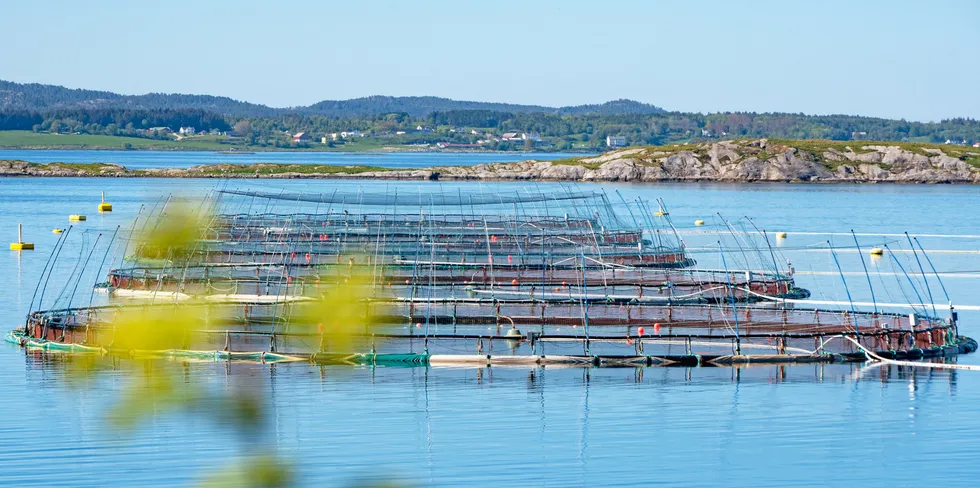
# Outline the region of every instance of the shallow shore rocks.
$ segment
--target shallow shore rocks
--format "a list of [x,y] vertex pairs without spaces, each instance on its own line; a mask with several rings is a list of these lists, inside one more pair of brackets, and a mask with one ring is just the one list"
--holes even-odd
[[256,178],[404,179],[409,180],[513,180],[625,182],[691,181],[696,182],[729,182],[980,183],[980,156],[980,150],[973,152],[953,148],[946,150],[910,145],[867,145],[832,143],[828,141],[788,141],[757,139],[669,146],[623,148],[592,157],[552,161],[529,160],[510,163],[496,163],[462,166],[386,170],[353,166],[320,171],[315,167],[263,163],[245,166],[224,164],[199,166],[183,169],[130,170],[115,164],[38,164],[21,161],[0,161],[0,176],[109,176],[132,177]]

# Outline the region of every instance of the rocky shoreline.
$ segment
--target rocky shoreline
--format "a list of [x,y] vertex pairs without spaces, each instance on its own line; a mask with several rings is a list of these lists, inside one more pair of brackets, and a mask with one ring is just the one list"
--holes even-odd
[[55,163],[39,164],[20,161],[0,161],[0,176],[73,177],[254,178],[296,179],[301,178],[342,179],[441,180],[607,182],[776,182],[819,183],[980,183],[980,149],[957,146],[881,143],[860,144],[853,141],[846,143],[831,141],[774,141],[758,139],[686,145],[626,148],[605,153],[599,156],[555,161],[526,161],[514,163],[495,163],[464,167],[439,167],[412,169],[390,169],[360,166],[327,166],[270,164],[236,165],[224,164],[196,166],[184,169],[161,169],[131,170],[119,165],[106,163],[78,164]]

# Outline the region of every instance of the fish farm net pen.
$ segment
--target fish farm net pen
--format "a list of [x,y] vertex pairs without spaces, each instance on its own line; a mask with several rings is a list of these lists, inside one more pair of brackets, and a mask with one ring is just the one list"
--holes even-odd
[[[913,308],[910,314],[885,311],[877,299],[872,311],[860,310],[849,289],[840,309],[817,308],[808,303],[811,293],[795,283],[794,270],[764,232],[748,219],[733,222],[717,216],[724,231],[709,235],[717,242],[700,257],[718,265],[698,268],[662,201],[611,199],[602,191],[576,191],[565,186],[554,194],[525,189],[513,192],[430,191],[373,193],[335,191],[316,193],[216,190],[188,211],[179,199],[167,197],[109,240],[64,234],[39,279],[40,299],[32,305],[24,326],[8,333],[7,341],[52,352],[143,355],[189,359],[278,361],[297,360],[344,364],[555,364],[614,366],[720,365],[771,362],[909,361],[935,357],[947,361],[978,348],[975,340],[959,335],[956,310],[941,318],[937,306]],[[139,316],[181,316],[185,323],[179,339],[157,350],[123,347],[121,319]],[[920,245],[913,278],[903,266],[898,289],[932,297],[923,262],[932,263]],[[100,304],[81,307],[72,304],[77,286],[93,276]],[[52,305],[43,292],[53,275],[64,288]],[[846,280],[834,246],[827,242],[841,279]],[[156,239],[176,229],[184,241]],[[116,256],[103,276],[107,255]],[[89,258],[102,254],[98,269]]]

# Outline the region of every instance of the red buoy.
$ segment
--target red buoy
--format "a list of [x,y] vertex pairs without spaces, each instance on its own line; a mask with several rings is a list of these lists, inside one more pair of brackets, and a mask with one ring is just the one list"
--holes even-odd
[[661,326],[660,323],[655,323],[654,326],[654,332],[657,334],[659,334]]
[[645,332],[645,328],[641,326],[637,330],[637,334],[640,336],[644,335]]

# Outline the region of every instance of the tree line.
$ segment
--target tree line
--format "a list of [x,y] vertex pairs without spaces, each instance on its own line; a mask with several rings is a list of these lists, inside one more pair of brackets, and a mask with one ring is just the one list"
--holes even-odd
[[392,143],[431,143],[441,141],[464,143],[487,141],[490,148],[510,148],[514,147],[494,139],[507,132],[529,133],[541,137],[543,145],[559,149],[585,146],[601,150],[607,136],[624,136],[631,145],[658,145],[699,140],[770,137],[775,138],[849,140],[956,142],[973,143],[980,140],[980,121],[958,117],[933,123],[843,115],[810,116],[802,114],[745,112],[706,114],[674,112],[600,115],[594,114],[565,115],[554,113],[527,113],[486,110],[454,110],[433,112],[425,116],[416,116],[403,112],[343,118],[297,113],[257,117],[236,117],[199,109],[82,109],[74,108],[43,111],[0,110],[0,130],[24,130],[160,137],[145,130],[155,127],[169,127],[173,130],[186,126],[201,130],[231,131],[257,145],[280,145],[297,132],[306,132],[316,140],[329,134],[356,130],[371,136],[391,139]]

